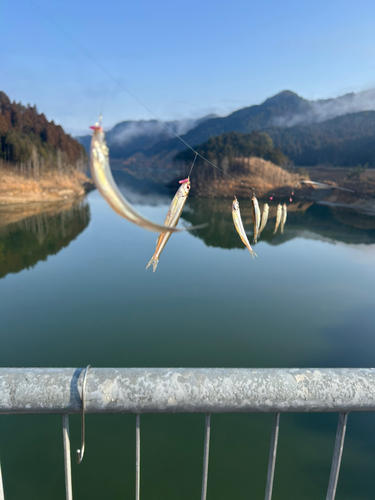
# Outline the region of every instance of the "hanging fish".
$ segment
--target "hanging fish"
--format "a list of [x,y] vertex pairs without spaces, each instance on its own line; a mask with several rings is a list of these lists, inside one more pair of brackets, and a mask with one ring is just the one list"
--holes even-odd
[[262,217],[261,221],[261,225],[260,227],[258,236],[260,236],[261,233],[264,229],[267,223],[269,211],[269,206],[266,202],[263,207]]
[[234,200],[232,204],[232,215],[234,224],[237,231],[242,241],[249,250],[253,258],[258,255],[253,251],[253,250],[249,242],[244,229],[243,224],[241,217],[239,205],[239,203],[236,197],[234,197]]
[[278,204],[276,217],[276,221],[275,228],[273,234],[276,234],[277,231],[281,220],[282,210],[282,205],[280,204]]
[[287,206],[284,202],[282,209],[281,223],[280,230],[281,230],[281,234],[283,234],[284,228],[285,223],[287,218]]
[[257,197],[253,196],[251,201],[252,201],[253,216],[254,236],[253,243],[256,243],[257,241],[259,231],[260,223],[260,211],[258,202]]
[[[179,220],[190,190],[190,181],[188,177],[182,181],[178,181],[182,184],[181,185],[174,197],[169,208],[164,224],[169,227],[175,227]],[[155,253],[153,255],[146,268],[147,269],[152,263],[153,267],[153,272],[155,272],[161,254],[167,242],[171,235],[171,233],[164,232],[160,234],[157,240]]]
[[110,167],[109,160],[109,151],[105,141],[105,135],[101,126],[97,123],[92,127],[93,133],[90,149],[90,168],[93,179],[98,190],[116,213],[133,223],[143,228],[151,231],[169,233],[195,229],[203,226],[199,226],[179,229],[155,223],[145,218],[137,212],[125,198],[118,188],[113,178]]

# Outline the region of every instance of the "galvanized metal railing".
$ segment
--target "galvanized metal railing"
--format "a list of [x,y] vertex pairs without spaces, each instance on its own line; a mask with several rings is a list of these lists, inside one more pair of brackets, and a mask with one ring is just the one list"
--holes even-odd
[[[333,500],[335,496],[343,450],[348,412],[375,411],[375,369],[258,369],[118,368],[72,368],[0,368],[0,414],[62,413],[63,417],[63,432],[66,496],[67,500],[72,500],[71,459],[68,414],[82,413],[82,447],[77,452],[78,463],[82,460],[85,446],[85,413],[136,413],[136,500],[140,500],[140,413],[206,413],[201,500],[206,500],[207,492],[211,417],[211,413],[271,412],[275,414],[272,433],[265,496],[265,500],[271,500],[281,413],[286,412],[339,412],[336,437],[326,500]],[[0,500],[4,500],[4,495],[0,467]]]

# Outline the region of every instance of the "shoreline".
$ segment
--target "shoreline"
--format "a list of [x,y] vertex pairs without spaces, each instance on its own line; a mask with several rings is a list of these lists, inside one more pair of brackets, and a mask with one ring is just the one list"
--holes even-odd
[[78,199],[84,196],[95,188],[93,181],[87,177],[85,173],[76,171],[69,174],[65,174],[49,173],[39,179],[30,178],[11,171],[6,169],[0,169],[0,206],[13,205],[42,204],[46,204],[71,200]]

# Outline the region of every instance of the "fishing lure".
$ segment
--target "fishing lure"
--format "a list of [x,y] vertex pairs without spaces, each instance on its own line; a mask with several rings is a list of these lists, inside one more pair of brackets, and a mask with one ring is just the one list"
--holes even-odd
[[234,197],[234,200],[232,204],[232,215],[234,224],[237,231],[242,241],[248,249],[250,252],[253,258],[257,255],[252,248],[250,244],[246,235],[241,217],[239,205],[239,203],[236,197]]
[[[165,220],[164,225],[170,227],[175,227],[179,220],[186,201],[190,191],[190,182],[189,178],[188,178],[181,181],[179,181],[181,185],[175,195],[172,201],[170,206]],[[170,237],[172,233],[164,233],[166,232],[160,234],[157,240],[155,253],[153,255],[146,268],[147,269],[152,263],[153,267],[153,272],[155,272],[157,266],[159,261],[160,256]]]
[[105,141],[105,135],[103,129],[98,123],[94,126],[90,127],[93,131],[90,149],[90,168],[93,179],[98,190],[114,211],[132,223],[150,231],[167,233],[178,232],[200,228],[204,226],[189,227],[180,229],[159,224],[153,222],[139,214],[126,199],[120,191],[115,182],[112,175],[109,162],[109,151]]

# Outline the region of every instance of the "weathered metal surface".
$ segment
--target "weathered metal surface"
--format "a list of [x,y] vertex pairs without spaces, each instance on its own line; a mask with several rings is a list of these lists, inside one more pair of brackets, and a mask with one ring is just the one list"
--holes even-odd
[[273,426],[272,430],[270,450],[268,467],[266,489],[265,496],[265,500],[271,500],[272,496],[273,487],[274,475],[276,460],[277,449],[279,429],[280,413],[276,413],[274,416]]
[[[92,368],[87,376],[86,396],[86,413],[170,413],[279,412],[334,412],[375,411],[375,369],[266,369],[134,368]],[[0,368],[0,413],[77,413],[81,412],[82,368]]]
[[71,459],[70,437],[69,428],[69,416],[65,413],[62,418],[63,432],[64,457],[65,481],[66,500],[73,500],[72,485]]
[[210,429],[211,415],[207,413],[205,420],[205,430],[204,449],[203,466],[202,483],[201,496],[201,500],[206,500],[207,496],[208,476],[209,457],[210,439]]
[[347,421],[348,413],[340,413],[338,423],[333,456],[330,476],[326,500],[334,500],[335,498],[339,474],[343,450],[346,430]]

